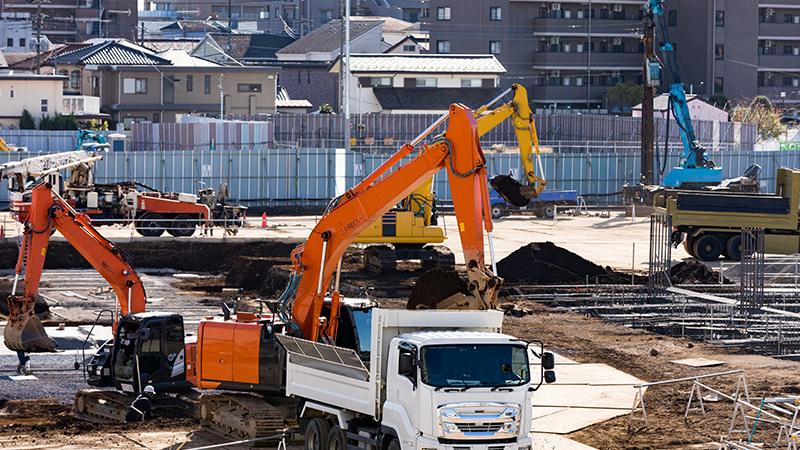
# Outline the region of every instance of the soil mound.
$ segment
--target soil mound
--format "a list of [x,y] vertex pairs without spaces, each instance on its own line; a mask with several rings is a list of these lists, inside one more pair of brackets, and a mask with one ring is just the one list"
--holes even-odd
[[607,269],[593,263],[563,248],[557,246],[551,242],[531,243],[518,249],[497,263],[498,274],[508,283],[531,284],[569,284],[579,282],[585,282],[587,275],[592,281],[597,277],[607,278],[612,273]]
[[[670,274],[670,280],[672,284],[715,284],[719,283],[719,274],[704,264],[694,260],[689,260],[677,264],[671,267]],[[726,284],[730,284],[733,282],[727,279],[722,280]]]
[[259,290],[273,265],[280,264],[289,264],[289,258],[285,257],[263,257],[241,256],[237,258],[227,276],[225,282],[227,286],[239,287],[248,291]]
[[418,279],[413,288],[407,304],[407,309],[430,308],[434,308],[438,302],[458,293],[468,294],[467,285],[456,272],[437,268],[424,272]]

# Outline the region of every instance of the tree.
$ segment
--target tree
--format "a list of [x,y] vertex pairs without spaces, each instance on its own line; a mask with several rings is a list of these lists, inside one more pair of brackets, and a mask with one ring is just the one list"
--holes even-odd
[[23,109],[23,111],[19,121],[19,128],[21,129],[36,130],[36,121],[27,109]]
[[40,131],[41,130],[52,130],[57,129],[55,126],[55,120],[48,115],[43,115],[40,120],[38,126]]
[[764,96],[759,96],[751,101],[747,99],[735,107],[731,115],[731,121],[756,124],[757,128],[757,137],[759,141],[774,139],[778,139],[787,132],[787,127],[780,122],[781,117],[779,113],[775,111],[770,100]]
[[605,95],[605,99],[619,106],[623,109],[628,108],[636,104],[641,103],[644,96],[644,89],[642,85],[635,84],[629,80],[623,83],[618,83],[614,86],[608,89]]
[[319,110],[318,108],[320,114],[333,114],[333,107],[330,105],[326,103],[319,106]]
[[723,93],[718,93],[713,95],[709,98],[708,102],[717,107],[727,110],[729,107],[729,99]]

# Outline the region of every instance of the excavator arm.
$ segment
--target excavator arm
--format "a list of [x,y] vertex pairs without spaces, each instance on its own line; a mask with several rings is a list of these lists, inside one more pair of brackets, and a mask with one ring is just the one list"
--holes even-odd
[[[486,160],[479,143],[478,126],[471,110],[463,105],[452,104],[448,114],[441,118],[413,141],[405,145],[363,181],[332,202],[327,211],[312,231],[306,243],[297,247],[292,253],[293,269],[289,285],[280,299],[285,306],[284,313],[294,333],[308,340],[334,342],[340,297],[338,291],[338,278],[331,297],[330,317],[325,321],[320,319],[328,288],[342,256],[349,245],[360,233],[398,202],[440,170],[447,170],[461,241],[468,270],[470,296],[467,301],[477,310],[496,306],[497,290],[503,282],[484,268],[483,229],[491,233],[492,225],[489,211]],[[415,157],[391,171],[389,170],[414,151],[414,146],[445,120],[449,121],[446,135],[422,146]]]
[[669,76],[669,101],[668,112],[674,114],[676,122],[679,128],[684,150],[681,156],[681,163],[679,167],[671,170],[663,180],[662,185],[673,187],[685,187],[702,186],[716,184],[723,180],[721,169],[714,167],[714,163],[707,158],[704,147],[697,140],[691,119],[684,88],[680,76],[674,47],[670,40],[666,21],[664,15],[662,0],[647,0],[644,7],[646,15],[655,21],[660,42],[660,50],[665,62]]
[[[72,209],[66,201],[53,191],[50,183],[41,183],[33,189],[30,213],[24,225],[25,229],[16,270],[14,287],[8,300],[10,313],[4,336],[6,346],[13,350],[29,352],[54,352],[56,343],[47,336],[40,320],[32,313],[52,229],[59,231],[78,252],[93,266],[114,289],[117,301],[117,313],[125,314],[145,311],[145,292],[140,279],[128,260],[127,255],[93,228],[88,217]],[[16,296],[17,280],[24,269],[25,276],[23,296]],[[119,319],[115,315],[114,330]]]

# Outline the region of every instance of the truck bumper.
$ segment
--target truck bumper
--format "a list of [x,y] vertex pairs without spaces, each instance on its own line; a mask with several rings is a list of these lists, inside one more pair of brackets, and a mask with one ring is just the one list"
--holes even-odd
[[437,439],[425,436],[418,436],[416,439],[416,445],[414,449],[407,445],[410,442],[405,442],[401,443],[401,450],[460,450],[468,448],[470,450],[501,450],[531,450],[532,442],[532,437],[529,435],[519,436],[515,442],[507,443],[494,443],[490,442],[472,443],[469,441],[463,441],[456,443],[441,444]]

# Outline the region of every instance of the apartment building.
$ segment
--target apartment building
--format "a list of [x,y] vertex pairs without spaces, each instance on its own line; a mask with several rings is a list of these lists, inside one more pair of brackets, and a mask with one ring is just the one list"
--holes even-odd
[[136,35],[138,21],[137,0],[56,0],[40,1],[18,0],[4,0],[0,5],[0,14],[9,20],[13,17],[27,16],[35,22],[36,15],[41,13],[41,31],[52,43],[79,42],[92,37],[100,37],[133,39]]
[[[598,110],[607,108],[604,96],[609,87],[624,81],[642,82],[643,0],[591,1],[587,0],[537,1],[525,0],[430,0],[428,16],[422,22],[422,29],[430,32],[430,53],[492,53],[508,71],[500,80],[502,88],[516,82],[527,87],[531,95],[531,103],[538,109]],[[679,68],[686,91],[707,97],[721,92],[731,99],[742,99],[765,94],[775,102],[800,103],[800,4],[795,0],[709,0],[670,0],[664,2],[664,18],[676,50]]]

